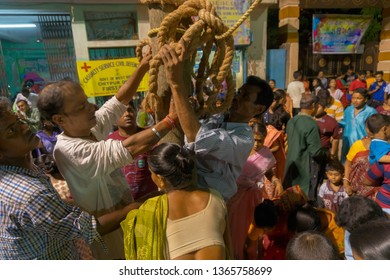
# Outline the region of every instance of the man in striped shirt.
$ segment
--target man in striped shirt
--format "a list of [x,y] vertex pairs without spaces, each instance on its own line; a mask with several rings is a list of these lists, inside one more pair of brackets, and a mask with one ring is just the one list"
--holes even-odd
[[110,214],[97,219],[77,207],[71,206],[62,201],[60,197],[51,184],[49,178],[31,161],[30,152],[39,145],[39,139],[24,121],[19,118],[4,104],[0,104],[0,259],[22,260],[29,259],[80,259],[80,252],[75,245],[80,239],[87,243],[91,243],[95,240],[101,242],[101,236],[116,229],[130,210],[135,208],[139,204],[134,204]]
[[338,122],[339,122],[343,119],[344,115],[344,108],[342,104],[339,100],[337,100],[331,96],[329,91],[324,89],[323,89],[319,91],[317,95],[319,99],[327,101],[327,105],[324,111],[328,114],[327,115],[333,118]]
[[375,162],[370,168],[367,173],[365,179],[364,184],[369,186],[378,185],[377,182],[383,182],[376,196],[375,200],[382,208],[386,213],[390,214],[390,164],[384,163]]

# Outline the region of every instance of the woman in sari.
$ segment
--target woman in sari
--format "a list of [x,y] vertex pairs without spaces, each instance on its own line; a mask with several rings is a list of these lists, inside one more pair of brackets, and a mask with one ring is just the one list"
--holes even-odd
[[371,139],[369,136],[367,136],[355,142],[351,147],[348,152],[344,166],[345,167],[344,184],[349,195],[359,195],[374,199],[379,187],[372,187],[364,185],[364,180],[366,176],[367,171],[370,167],[369,160],[369,150]]
[[230,236],[227,225],[227,212],[225,203],[221,195],[216,190],[200,188],[194,183],[193,176],[194,162],[187,151],[178,145],[169,143],[163,143],[153,149],[150,153],[148,159],[148,164],[151,171],[153,180],[159,188],[165,190],[165,194],[146,200],[138,210],[129,212],[126,218],[121,224],[124,234],[125,259],[146,260],[157,260],[166,259],[185,260],[224,259],[229,258]]
[[247,161],[243,168],[242,172],[237,180],[238,192],[227,202],[229,222],[233,245],[234,259],[244,259],[244,246],[249,227],[253,219],[254,210],[258,204],[262,202],[263,198],[263,192],[262,187],[266,176],[276,184],[275,194],[278,195],[282,192],[282,186],[280,180],[271,172],[276,162],[269,148],[263,146],[265,136],[267,131],[263,124],[255,123],[253,125],[255,143],[253,148]]

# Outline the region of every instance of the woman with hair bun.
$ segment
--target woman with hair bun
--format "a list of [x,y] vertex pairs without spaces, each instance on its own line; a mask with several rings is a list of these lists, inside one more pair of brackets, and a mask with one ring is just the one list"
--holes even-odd
[[194,172],[194,161],[188,151],[176,144],[168,143],[163,143],[153,149],[150,153],[148,159],[148,164],[152,174],[152,179],[160,189],[165,191],[165,194],[146,200],[137,211],[131,211],[121,225],[124,233],[124,243],[126,259],[149,260],[171,259],[180,260],[227,259],[229,254],[228,248],[230,243],[227,230],[227,210],[222,196],[216,190],[200,188],[195,184],[196,180],[193,176]]

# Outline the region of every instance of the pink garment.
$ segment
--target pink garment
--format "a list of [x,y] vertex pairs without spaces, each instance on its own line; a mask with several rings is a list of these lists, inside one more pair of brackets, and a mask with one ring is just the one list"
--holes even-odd
[[246,240],[249,227],[253,219],[255,207],[262,202],[262,190],[257,185],[263,183],[265,173],[273,167],[277,163],[271,151],[267,147],[263,147],[262,149],[249,157],[240,175],[237,180],[238,190],[236,194],[227,202],[228,212],[228,216],[233,246],[234,259],[244,259],[244,245]]

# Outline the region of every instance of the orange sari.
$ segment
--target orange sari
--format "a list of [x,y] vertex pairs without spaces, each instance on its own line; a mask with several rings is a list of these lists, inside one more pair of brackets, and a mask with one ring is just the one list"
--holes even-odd
[[284,170],[286,162],[285,143],[285,136],[284,132],[278,130],[274,127],[271,125],[267,125],[267,135],[264,142],[264,146],[266,146],[272,150],[272,145],[273,147],[274,143],[278,143],[279,144],[279,148],[277,151],[273,152],[273,154],[277,162],[276,167],[276,175],[282,182]]

